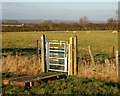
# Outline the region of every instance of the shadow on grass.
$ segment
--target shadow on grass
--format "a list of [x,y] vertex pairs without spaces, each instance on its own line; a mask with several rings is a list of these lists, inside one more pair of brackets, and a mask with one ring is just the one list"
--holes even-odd
[[104,83],[108,86],[117,87],[120,89],[120,83],[110,82],[108,82]]
[[[9,54],[9,53],[14,56],[14,55],[21,55],[21,56],[24,56],[24,55],[34,55],[37,54],[37,49],[36,48],[14,48],[14,49],[11,49],[11,48],[4,48],[4,49],[2,49],[2,56],[5,56],[6,58],[7,54]],[[6,53],[8,53],[6,54]]]
[[2,73],[2,79],[5,79],[18,77],[27,76],[23,74],[17,75],[16,75],[12,73],[8,72],[9,73]]

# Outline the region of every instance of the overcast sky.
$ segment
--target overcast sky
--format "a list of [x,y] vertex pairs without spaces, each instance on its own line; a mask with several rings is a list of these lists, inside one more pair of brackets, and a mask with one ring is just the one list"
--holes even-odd
[[2,0],[2,2],[119,2],[119,0]]
[[[24,19],[31,20],[35,19],[54,20],[79,20],[81,17],[86,16],[90,19],[88,20],[100,20],[105,21],[110,18],[115,18],[116,14],[116,10],[118,10],[118,4],[117,0],[115,1],[117,2],[32,2],[34,0],[29,0],[30,2],[6,2],[9,0],[3,0],[4,2],[2,4],[2,19],[19,19],[17,20]],[[10,0],[13,1],[20,1],[18,0]],[[111,1],[113,0],[108,0]],[[38,0],[40,1],[42,0]]]

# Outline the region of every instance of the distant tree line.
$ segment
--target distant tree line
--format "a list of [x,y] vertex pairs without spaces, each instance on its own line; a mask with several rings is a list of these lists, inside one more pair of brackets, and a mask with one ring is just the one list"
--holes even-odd
[[5,25],[3,24],[8,25],[17,25],[22,24],[16,20],[5,20],[7,21],[3,21],[2,24]]
[[[41,23],[37,24],[31,24],[27,23],[23,25],[19,26],[12,26],[6,25],[8,26],[2,26],[2,32],[17,32],[32,31],[86,31],[90,30],[88,31],[93,30],[117,30],[118,28],[118,23],[112,19],[110,19],[109,18],[108,23],[100,24],[96,23],[98,24],[94,23],[90,23],[86,17],[85,16],[82,20],[81,18],[79,23],[75,22],[71,23],[63,23],[65,22],[58,23],[47,20]],[[18,23],[17,21],[16,23]],[[14,25],[16,25],[15,23]]]

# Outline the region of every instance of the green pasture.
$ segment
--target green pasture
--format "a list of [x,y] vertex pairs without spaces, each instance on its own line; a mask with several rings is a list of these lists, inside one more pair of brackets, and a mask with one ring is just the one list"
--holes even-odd
[[113,45],[115,48],[115,50],[118,50],[118,34],[112,34],[112,31],[92,31],[89,33],[86,32],[88,31],[78,31],[75,33],[72,32],[74,31],[68,31],[70,32],[64,31],[43,31],[45,32],[41,31],[43,32],[3,32],[2,35],[2,48],[5,49],[23,48],[34,48],[34,50],[37,46],[37,39],[40,40],[41,40],[41,35],[44,34],[45,34],[46,38],[46,40],[60,40],[69,41],[69,37],[74,36],[76,35],[78,38],[78,49],[80,49],[80,47],[87,48],[89,47],[86,47],[90,45],[93,51],[101,53],[104,52],[111,53],[112,51]]

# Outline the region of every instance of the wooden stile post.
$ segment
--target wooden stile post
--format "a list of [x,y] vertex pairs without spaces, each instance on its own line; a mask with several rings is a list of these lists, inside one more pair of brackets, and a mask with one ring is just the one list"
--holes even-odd
[[75,36],[74,39],[74,75],[78,74],[77,73],[77,36]]
[[73,37],[70,37],[70,75],[73,75],[73,69],[74,71],[73,64]]
[[42,65],[42,72],[46,72],[46,68],[45,59],[45,35],[42,35],[41,38],[41,59],[42,63],[41,61]]
[[39,63],[39,48],[38,39],[37,41],[37,59]]
[[92,65],[95,66],[95,63],[94,58],[92,54],[90,46],[88,46],[89,52],[91,59]]
[[116,64],[117,74],[118,76],[118,51],[116,51]]
[[118,67],[118,51],[116,51],[116,64]]
[[112,62],[113,64],[114,54],[114,48],[113,46],[112,58]]

